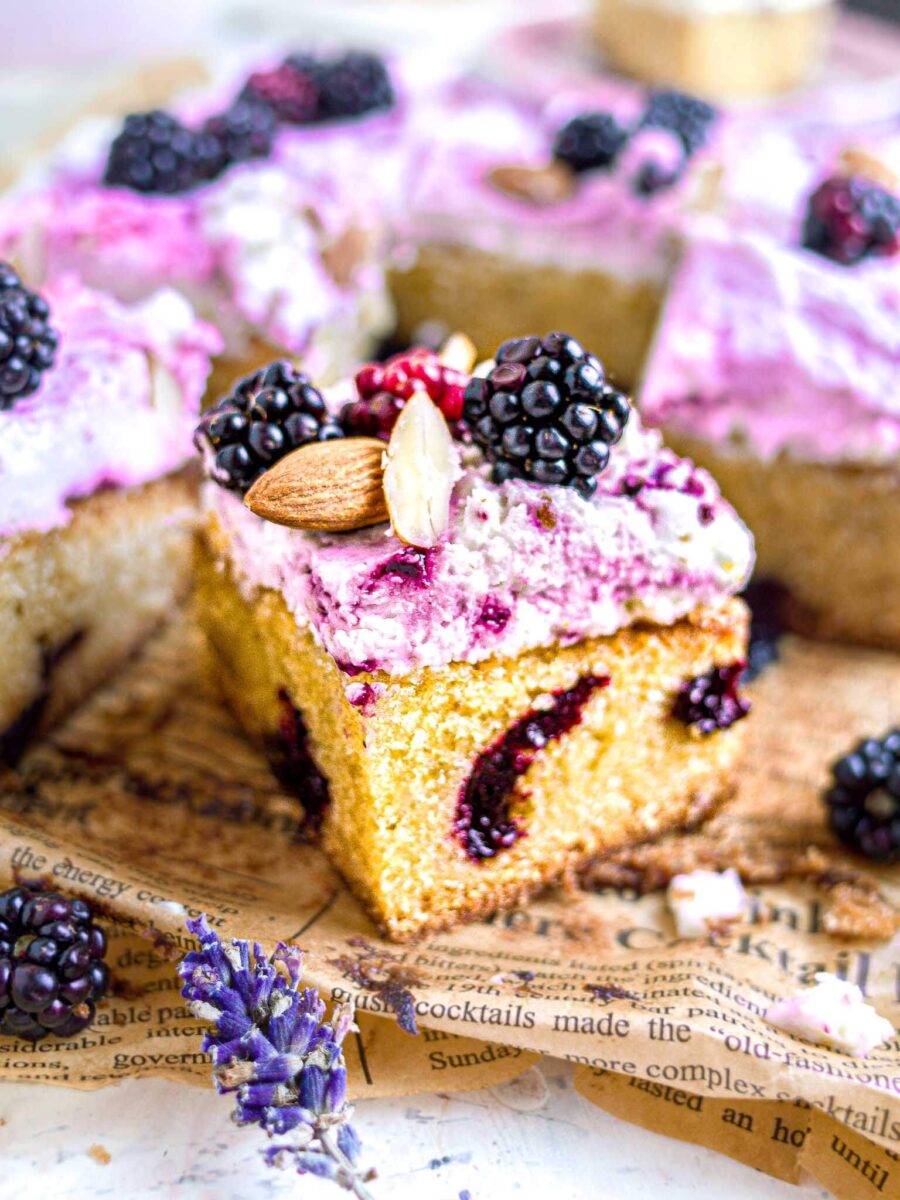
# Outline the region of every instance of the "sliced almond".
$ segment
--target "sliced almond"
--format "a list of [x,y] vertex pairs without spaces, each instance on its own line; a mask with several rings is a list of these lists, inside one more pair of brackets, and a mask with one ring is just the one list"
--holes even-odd
[[893,168],[864,147],[850,146],[842,151],[839,161],[842,169],[846,174],[860,176],[890,191],[894,191],[900,188],[900,177]]
[[382,462],[385,446],[382,440],[371,438],[345,438],[311,443],[295,450],[277,462],[256,480],[244,498],[245,505],[257,515],[273,523],[301,529],[325,532],[344,532],[378,524],[388,519],[383,482]]
[[384,491],[393,529],[398,538],[407,544],[419,548],[432,547],[448,527],[451,494],[455,473],[455,461],[452,438],[442,413],[424,391],[417,391],[409,400],[397,418],[385,456]]
[[540,207],[558,203],[571,197],[575,193],[576,181],[574,173],[562,163],[553,162],[539,167],[516,165],[506,165],[493,168],[488,174],[488,181],[496,188],[502,192]]
[[458,332],[450,335],[441,348],[438,356],[442,365],[458,370],[467,374],[471,372],[475,364],[477,356],[477,350],[470,338],[464,334]]
[[168,368],[152,354],[147,355],[151,379],[151,403],[165,418],[174,422],[184,411],[184,398],[182,390]]
[[334,241],[322,249],[321,258],[332,279],[341,287],[350,286],[359,268],[372,254],[372,236],[370,231],[357,227],[350,227]]

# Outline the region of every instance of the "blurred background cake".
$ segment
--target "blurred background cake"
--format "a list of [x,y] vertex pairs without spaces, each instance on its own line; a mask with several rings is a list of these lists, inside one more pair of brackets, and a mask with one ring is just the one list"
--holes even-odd
[[820,65],[834,9],[833,0],[596,0],[595,37],[613,67],[652,83],[668,85],[720,100],[762,97],[787,91],[805,82]]

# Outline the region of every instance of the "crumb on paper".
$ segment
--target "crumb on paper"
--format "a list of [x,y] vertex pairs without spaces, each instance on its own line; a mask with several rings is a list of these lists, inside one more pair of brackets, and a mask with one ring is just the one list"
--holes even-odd
[[177,915],[185,915],[187,910],[185,909],[184,905],[176,901],[170,900],[161,900],[156,902],[158,907]]
[[111,1161],[111,1156],[104,1146],[97,1144],[93,1144],[87,1151],[88,1156],[101,1165],[108,1165]]
[[747,909],[748,899],[739,875],[732,866],[721,872],[697,869],[689,873],[674,876],[668,886],[667,901],[675,920],[678,936],[687,938],[704,937],[724,924],[742,919]]
[[900,915],[884,896],[874,881],[855,872],[830,871],[822,874],[815,882],[827,893],[822,915],[822,926],[832,936],[848,940],[859,939],[889,940],[900,926]]
[[892,1023],[879,1015],[873,1006],[866,1003],[859,987],[828,972],[820,972],[815,975],[816,985],[781,1000],[769,1007],[765,1018],[768,1023],[790,1034],[865,1058],[870,1051],[896,1035]]

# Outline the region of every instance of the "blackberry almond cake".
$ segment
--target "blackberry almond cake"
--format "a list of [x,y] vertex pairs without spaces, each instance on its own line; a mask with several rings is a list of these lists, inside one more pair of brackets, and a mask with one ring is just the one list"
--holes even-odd
[[322,392],[288,362],[277,362],[247,378],[203,418],[196,435],[210,477],[204,486],[205,530],[198,548],[198,602],[217,677],[239,719],[302,798],[307,825],[319,831],[326,852],[387,934],[400,940],[487,914],[530,895],[585,858],[698,820],[731,792],[748,706],[738,687],[747,652],[747,613],[737,594],[753,566],[752,538],[706,473],[663,447],[657,433],[644,430],[625,396],[609,383],[598,359],[565,333],[508,340],[474,377],[469,374],[474,355],[458,337],[441,354],[414,348]]
[[900,648],[900,404],[897,385],[900,338],[900,193],[860,175],[840,172],[819,181],[808,196],[796,245],[785,245],[758,233],[709,227],[693,238],[671,286],[640,390],[641,413],[678,449],[709,469],[755,534],[758,572],[787,589],[787,616],[802,633],[889,648]]
[[797,87],[807,80],[822,59],[833,10],[833,0],[595,0],[594,30],[597,43],[617,69],[653,83],[670,85],[717,99],[739,99],[777,94]]
[[371,54],[294,55],[222,78],[198,94],[181,97],[174,108],[82,121],[51,157],[30,170],[0,206],[0,254],[17,263],[33,282],[68,270],[129,304],[164,286],[174,287],[223,332],[225,343],[210,382],[210,395],[219,396],[233,380],[280,353],[302,355],[319,376],[337,378],[370,352],[392,323],[382,270],[385,201],[405,120],[403,102],[383,61]]
[[221,343],[216,331],[196,319],[186,300],[166,290],[130,308],[65,276],[49,282],[39,294],[28,289],[8,264],[0,266],[0,713],[0,766],[15,762],[31,737],[55,722],[130,655],[187,590],[196,517],[196,482],[191,465],[191,435],[211,360]]
[[431,138],[417,156],[404,204],[394,219],[394,248],[388,276],[401,334],[410,337],[423,320],[438,318],[449,328],[465,328],[483,356],[518,330],[558,322],[602,356],[610,376],[626,386],[636,382],[675,260],[679,233],[687,213],[708,203],[715,180],[720,123],[716,109],[698,98],[666,90],[652,92],[613,82],[538,104],[464,86],[441,106],[441,138]]

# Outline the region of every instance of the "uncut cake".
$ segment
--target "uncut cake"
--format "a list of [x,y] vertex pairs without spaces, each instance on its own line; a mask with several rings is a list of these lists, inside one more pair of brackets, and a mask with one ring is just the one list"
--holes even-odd
[[46,729],[121,663],[168,613],[189,585],[191,539],[196,522],[196,481],[190,468],[192,435],[212,356],[222,344],[216,331],[196,319],[186,300],[166,290],[134,306],[125,306],[67,276],[51,281],[38,294],[27,289],[12,269],[0,263],[0,714],[0,766],[16,761],[32,736]]
[[674,86],[717,99],[739,99],[780,93],[799,86],[807,80],[822,59],[834,5],[828,0],[595,0],[594,32],[597,42],[614,67],[649,82]]
[[671,444],[711,470],[756,537],[759,574],[776,579],[787,591],[787,614],[796,628],[814,635],[900,649],[900,395],[897,384],[900,336],[900,192],[846,171],[821,180],[808,197],[793,245],[752,232],[709,227],[691,241],[671,288],[639,393],[644,419],[662,428]]
[[410,338],[423,320],[439,318],[449,329],[465,328],[482,355],[521,329],[561,324],[601,355],[611,375],[625,387],[636,380],[675,259],[679,231],[688,212],[707,203],[721,125],[713,107],[695,98],[668,91],[647,94],[635,87],[603,84],[541,105],[466,83],[444,97],[439,112],[439,137],[427,126],[416,152],[404,203],[394,219],[394,247],[388,276],[401,335]]
[[565,333],[507,341],[476,377],[458,339],[440,356],[418,349],[368,367],[323,394],[289,363],[277,363],[249,378],[204,417],[197,434],[211,478],[203,487],[207,520],[198,558],[198,604],[217,676],[234,711],[301,795],[309,825],[319,828],[326,852],[383,929],[397,940],[486,914],[529,895],[591,855],[700,819],[731,791],[748,705],[738,690],[746,652],[747,612],[736,596],[752,568],[752,539],[707,474],[663,447],[657,433],[644,431],[624,395],[608,383],[598,360]]
[[393,185],[408,100],[382,60],[362,53],[323,58],[297,55],[233,73],[198,94],[181,97],[172,109],[81,121],[49,159],[38,163],[0,205],[0,252],[35,282],[68,270],[129,303],[165,286],[174,287],[223,332],[225,344],[210,391],[222,393],[231,380],[282,352],[302,356],[319,377],[338,377],[367,354],[392,323],[382,267],[386,200]]

